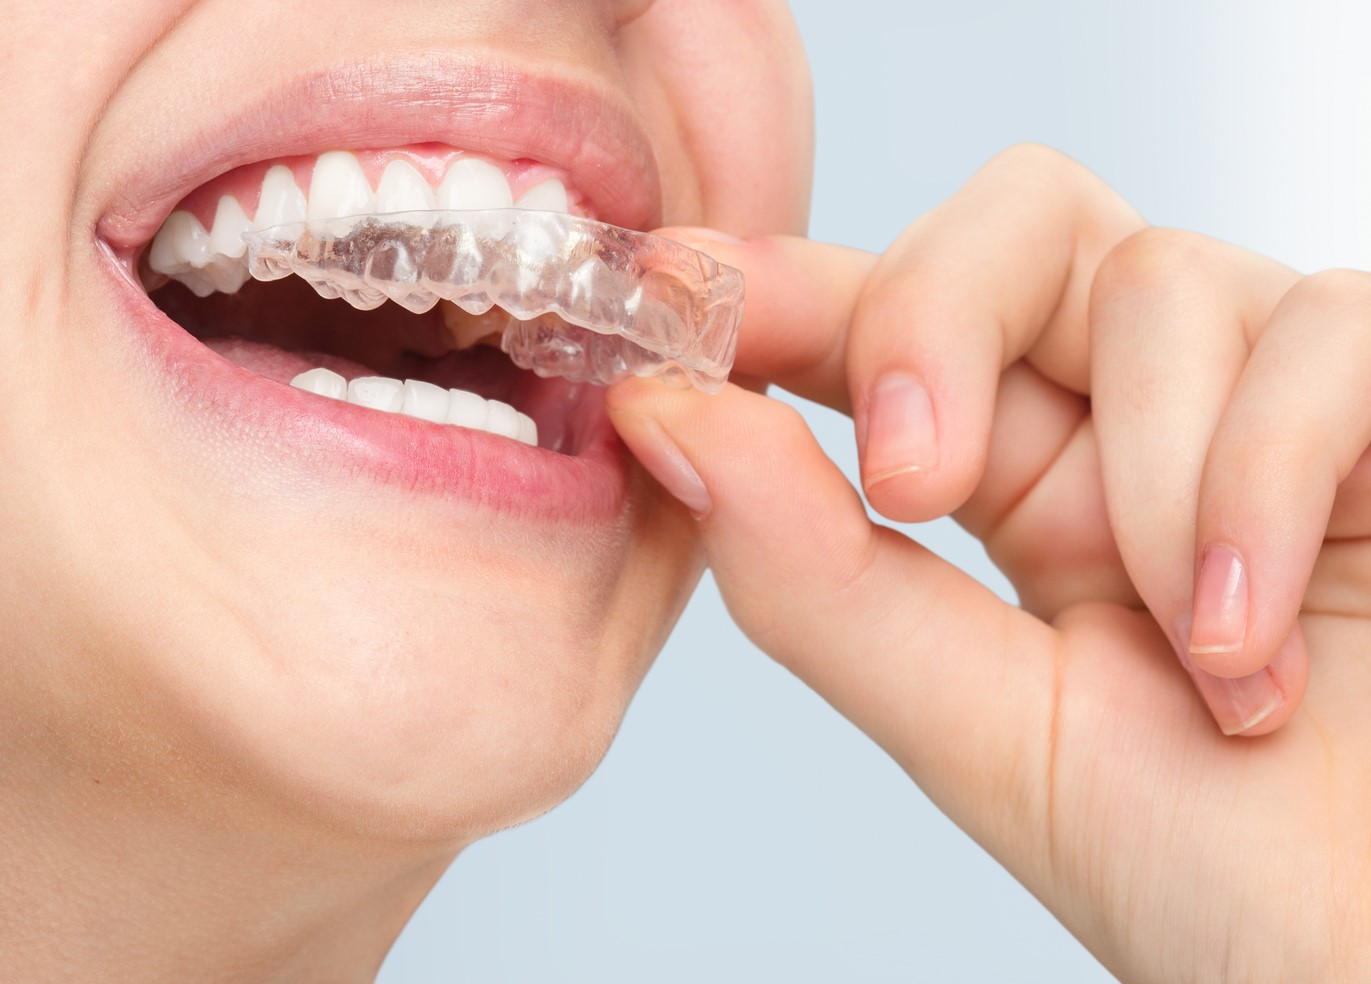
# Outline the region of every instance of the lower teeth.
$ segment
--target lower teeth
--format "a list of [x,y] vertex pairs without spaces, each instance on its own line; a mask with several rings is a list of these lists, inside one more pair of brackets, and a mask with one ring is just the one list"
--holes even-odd
[[532,419],[508,404],[497,400],[489,400],[469,391],[443,388],[421,380],[400,380],[377,376],[356,377],[350,383],[337,373],[322,367],[309,370],[293,378],[290,385],[314,394],[385,412],[399,413],[431,422],[474,429],[517,440],[532,446],[538,446],[537,426]]

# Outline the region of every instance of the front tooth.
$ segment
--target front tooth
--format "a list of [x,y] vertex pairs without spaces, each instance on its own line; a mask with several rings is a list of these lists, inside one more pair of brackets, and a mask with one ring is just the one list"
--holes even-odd
[[513,206],[512,192],[502,170],[487,161],[473,157],[462,157],[451,165],[437,192],[437,208],[445,210],[465,210],[509,208]]
[[253,223],[254,230],[261,230],[279,225],[303,222],[307,214],[307,204],[305,196],[295,181],[292,171],[286,165],[275,165],[269,169],[264,177],[258,206]]
[[450,389],[449,394],[450,401],[445,423],[475,429],[485,429],[488,411],[488,402],[479,395],[459,389]]
[[520,197],[515,206],[516,208],[567,213],[569,207],[568,194],[564,185],[559,179],[549,179],[531,188]]
[[484,429],[493,434],[513,439],[517,438],[520,429],[519,412],[509,404],[496,400],[488,400],[488,415]]
[[373,210],[374,196],[360,163],[353,153],[345,151],[332,151],[319,156],[315,165],[308,196],[308,219],[314,221],[366,214]]
[[403,160],[394,160],[385,168],[375,196],[374,209],[377,213],[391,213],[435,210],[435,195],[429,184],[411,164]]
[[403,383],[403,398],[401,413],[436,423],[446,423],[449,406],[449,394],[446,389],[424,381],[409,379]]
[[537,430],[536,423],[527,414],[519,413],[519,427],[517,439],[531,446],[537,447],[538,443]]
[[210,237],[199,221],[189,212],[179,210],[172,213],[154,238],[148,257],[149,266],[153,271],[169,275],[185,271],[187,267],[203,268],[209,261],[211,253]]
[[403,404],[404,393],[401,381],[386,377],[357,377],[348,383],[347,398],[349,403],[387,412],[399,412]]
[[210,237],[210,244],[213,251],[226,257],[236,259],[245,255],[246,245],[242,237],[244,232],[249,231],[253,224],[248,218],[241,205],[235,197],[226,195],[219,200]]
[[321,367],[312,369],[298,375],[291,381],[291,385],[306,391],[337,400],[347,400],[348,384],[344,377],[328,369]]

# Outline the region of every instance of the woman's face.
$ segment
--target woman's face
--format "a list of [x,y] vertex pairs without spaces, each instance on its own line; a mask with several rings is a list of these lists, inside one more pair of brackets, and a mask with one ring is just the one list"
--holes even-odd
[[[44,0],[14,6],[0,48],[0,122],[9,144],[0,161],[7,230],[0,238],[0,349],[10,370],[0,376],[0,604],[9,654],[2,676],[10,725],[46,735],[42,753],[154,802],[212,788],[385,837],[464,839],[539,813],[569,794],[600,760],[629,700],[701,571],[689,520],[633,467],[602,416],[598,392],[578,398],[571,455],[330,401],[283,385],[267,345],[389,361],[412,326],[263,284],[197,301],[175,284],[148,294],[126,270],[146,272],[146,246],[170,211],[214,179],[252,183],[277,159],[307,175],[317,154],[347,149],[376,162],[410,151],[435,181],[460,150],[517,170],[541,161],[593,215],[635,228],[706,224],[740,236],[805,228],[812,147],[808,81],[797,37],[781,0],[299,0],[109,0],[95,4]],[[197,341],[164,315],[220,319],[259,347]],[[485,352],[482,371],[507,380],[512,370]],[[540,406],[540,422],[555,430],[558,407]]]

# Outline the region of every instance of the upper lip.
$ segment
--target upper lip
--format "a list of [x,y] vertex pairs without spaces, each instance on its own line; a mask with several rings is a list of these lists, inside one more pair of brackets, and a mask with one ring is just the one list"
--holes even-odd
[[632,105],[620,94],[552,67],[539,71],[469,54],[444,53],[389,58],[304,74],[288,85],[274,89],[236,116],[223,120],[209,120],[159,157],[139,160],[127,181],[115,183],[116,195],[97,224],[96,234],[120,254],[148,243],[175,205],[195,188],[239,166],[273,158],[314,153],[335,148],[364,149],[434,142],[505,159],[531,158],[568,171],[572,183],[604,221],[627,228],[649,229],[661,224],[660,178],[650,141]]

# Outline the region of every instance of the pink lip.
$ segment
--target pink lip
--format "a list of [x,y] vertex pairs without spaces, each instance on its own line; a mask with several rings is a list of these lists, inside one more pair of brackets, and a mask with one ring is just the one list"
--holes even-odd
[[507,159],[528,157],[565,170],[599,216],[616,225],[642,229],[660,224],[660,182],[650,143],[629,106],[611,92],[553,73],[534,75],[464,56],[435,55],[359,65],[309,76],[273,92],[246,112],[194,135],[163,157],[140,160],[137,172],[127,175],[95,228],[121,314],[139,346],[163,369],[167,386],[191,415],[215,417],[220,431],[237,434],[316,476],[333,470],[342,482],[362,477],[415,492],[457,496],[515,516],[573,523],[607,522],[622,515],[628,490],[629,457],[601,408],[579,426],[584,436],[576,456],[560,454],[477,431],[445,426],[331,401],[260,376],[217,355],[169,319],[154,305],[130,270],[129,255],[152,238],[173,207],[199,185],[247,163],[339,147],[374,148],[433,142]]
[[539,74],[468,55],[443,54],[368,62],[309,75],[268,94],[248,110],[193,135],[163,157],[141,159],[99,221],[96,233],[121,255],[149,241],[175,205],[198,186],[237,167],[268,159],[316,153],[335,148],[378,148],[436,142],[502,159],[530,158],[565,170],[602,220],[627,228],[650,229],[660,224],[661,194],[658,171],[650,143],[632,107],[613,91],[551,71]]

